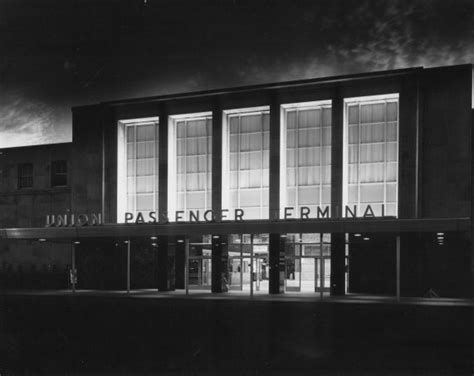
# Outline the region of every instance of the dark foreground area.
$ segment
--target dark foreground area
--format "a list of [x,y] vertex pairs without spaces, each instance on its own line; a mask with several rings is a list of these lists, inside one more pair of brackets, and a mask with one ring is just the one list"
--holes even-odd
[[301,301],[282,301],[239,299],[138,298],[119,296],[27,296],[1,295],[0,302],[0,374],[118,374],[199,374],[272,375],[276,374],[359,375],[468,375],[474,374],[473,327],[473,306],[431,306],[400,304],[374,304]]

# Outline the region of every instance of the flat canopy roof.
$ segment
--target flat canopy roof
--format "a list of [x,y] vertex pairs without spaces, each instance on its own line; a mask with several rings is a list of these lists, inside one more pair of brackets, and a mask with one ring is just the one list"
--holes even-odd
[[106,224],[93,226],[73,227],[14,228],[0,229],[0,239],[33,240],[43,238],[50,240],[59,240],[89,238],[122,238],[133,237],[191,235],[211,234],[215,235],[239,233],[247,234],[256,233],[379,233],[448,232],[470,232],[470,218],[401,219],[389,218],[382,219],[378,218],[350,219],[339,219],[278,220],[273,221],[267,220],[254,220],[231,222],[216,222],[153,224]]

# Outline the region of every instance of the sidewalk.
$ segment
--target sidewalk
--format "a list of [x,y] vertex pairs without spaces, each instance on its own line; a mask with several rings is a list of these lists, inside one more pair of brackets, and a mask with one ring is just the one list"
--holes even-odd
[[235,300],[293,302],[312,303],[367,304],[419,305],[442,306],[469,306],[474,307],[474,299],[448,298],[401,297],[399,302],[394,296],[363,295],[361,294],[348,294],[344,296],[330,296],[329,293],[324,293],[322,297],[320,293],[289,293],[270,295],[266,293],[258,292],[251,297],[249,291],[235,291],[224,293],[214,293],[204,290],[189,290],[188,295],[184,290],[180,290],[165,292],[159,292],[154,289],[138,289],[132,290],[128,294],[126,290],[76,290],[74,293],[70,290],[21,290],[1,291],[0,295],[16,296],[86,296],[124,298],[143,299],[176,299]]

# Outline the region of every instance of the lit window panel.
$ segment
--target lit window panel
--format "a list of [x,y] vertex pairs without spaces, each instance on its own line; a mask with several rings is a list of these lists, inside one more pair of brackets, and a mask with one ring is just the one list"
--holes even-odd
[[398,94],[385,95],[360,98],[345,99],[345,108],[344,167],[344,203],[352,208],[356,206],[358,215],[363,215],[368,205],[372,208],[374,215],[378,216],[382,215],[393,216],[398,216],[398,130],[399,126],[398,119]]
[[143,212],[144,218],[148,218],[148,213],[154,211],[158,211],[158,135],[158,118],[148,118],[144,119],[123,120],[118,123],[118,165],[117,220],[119,223],[124,221],[125,212],[131,212],[135,218],[138,212]]
[[183,219],[189,220],[191,211],[198,214],[202,217],[205,211],[212,209],[212,118],[211,113],[198,113],[173,116],[170,116],[169,126],[168,187],[169,201],[168,210],[171,214],[176,211],[184,211]]
[[308,207],[312,213],[316,213],[318,207],[329,207],[331,203],[331,128],[332,124],[331,113],[331,101],[317,101],[282,105],[281,137],[280,204],[281,210],[280,217],[284,216],[283,207],[294,207],[296,217],[300,211],[301,207]]
[[267,219],[269,214],[269,107],[259,107],[243,109],[224,111],[223,146],[223,209],[228,209],[231,213],[238,208],[244,210],[246,219]]

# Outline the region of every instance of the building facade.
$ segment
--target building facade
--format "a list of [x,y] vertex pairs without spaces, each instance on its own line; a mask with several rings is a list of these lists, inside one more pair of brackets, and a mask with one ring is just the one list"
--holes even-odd
[[[471,65],[427,69],[419,68],[183,94],[102,103],[73,109],[73,141],[70,152],[70,205],[63,210],[53,205],[42,227],[33,222],[30,229],[3,230],[3,236],[8,244],[27,239],[34,242],[36,238],[72,247],[79,288],[157,288],[162,291],[178,289],[224,292],[242,291],[250,294],[330,292],[333,296],[354,293],[417,296],[434,293],[443,297],[470,297],[473,291],[472,206]],[[18,160],[18,185],[25,174]]]

